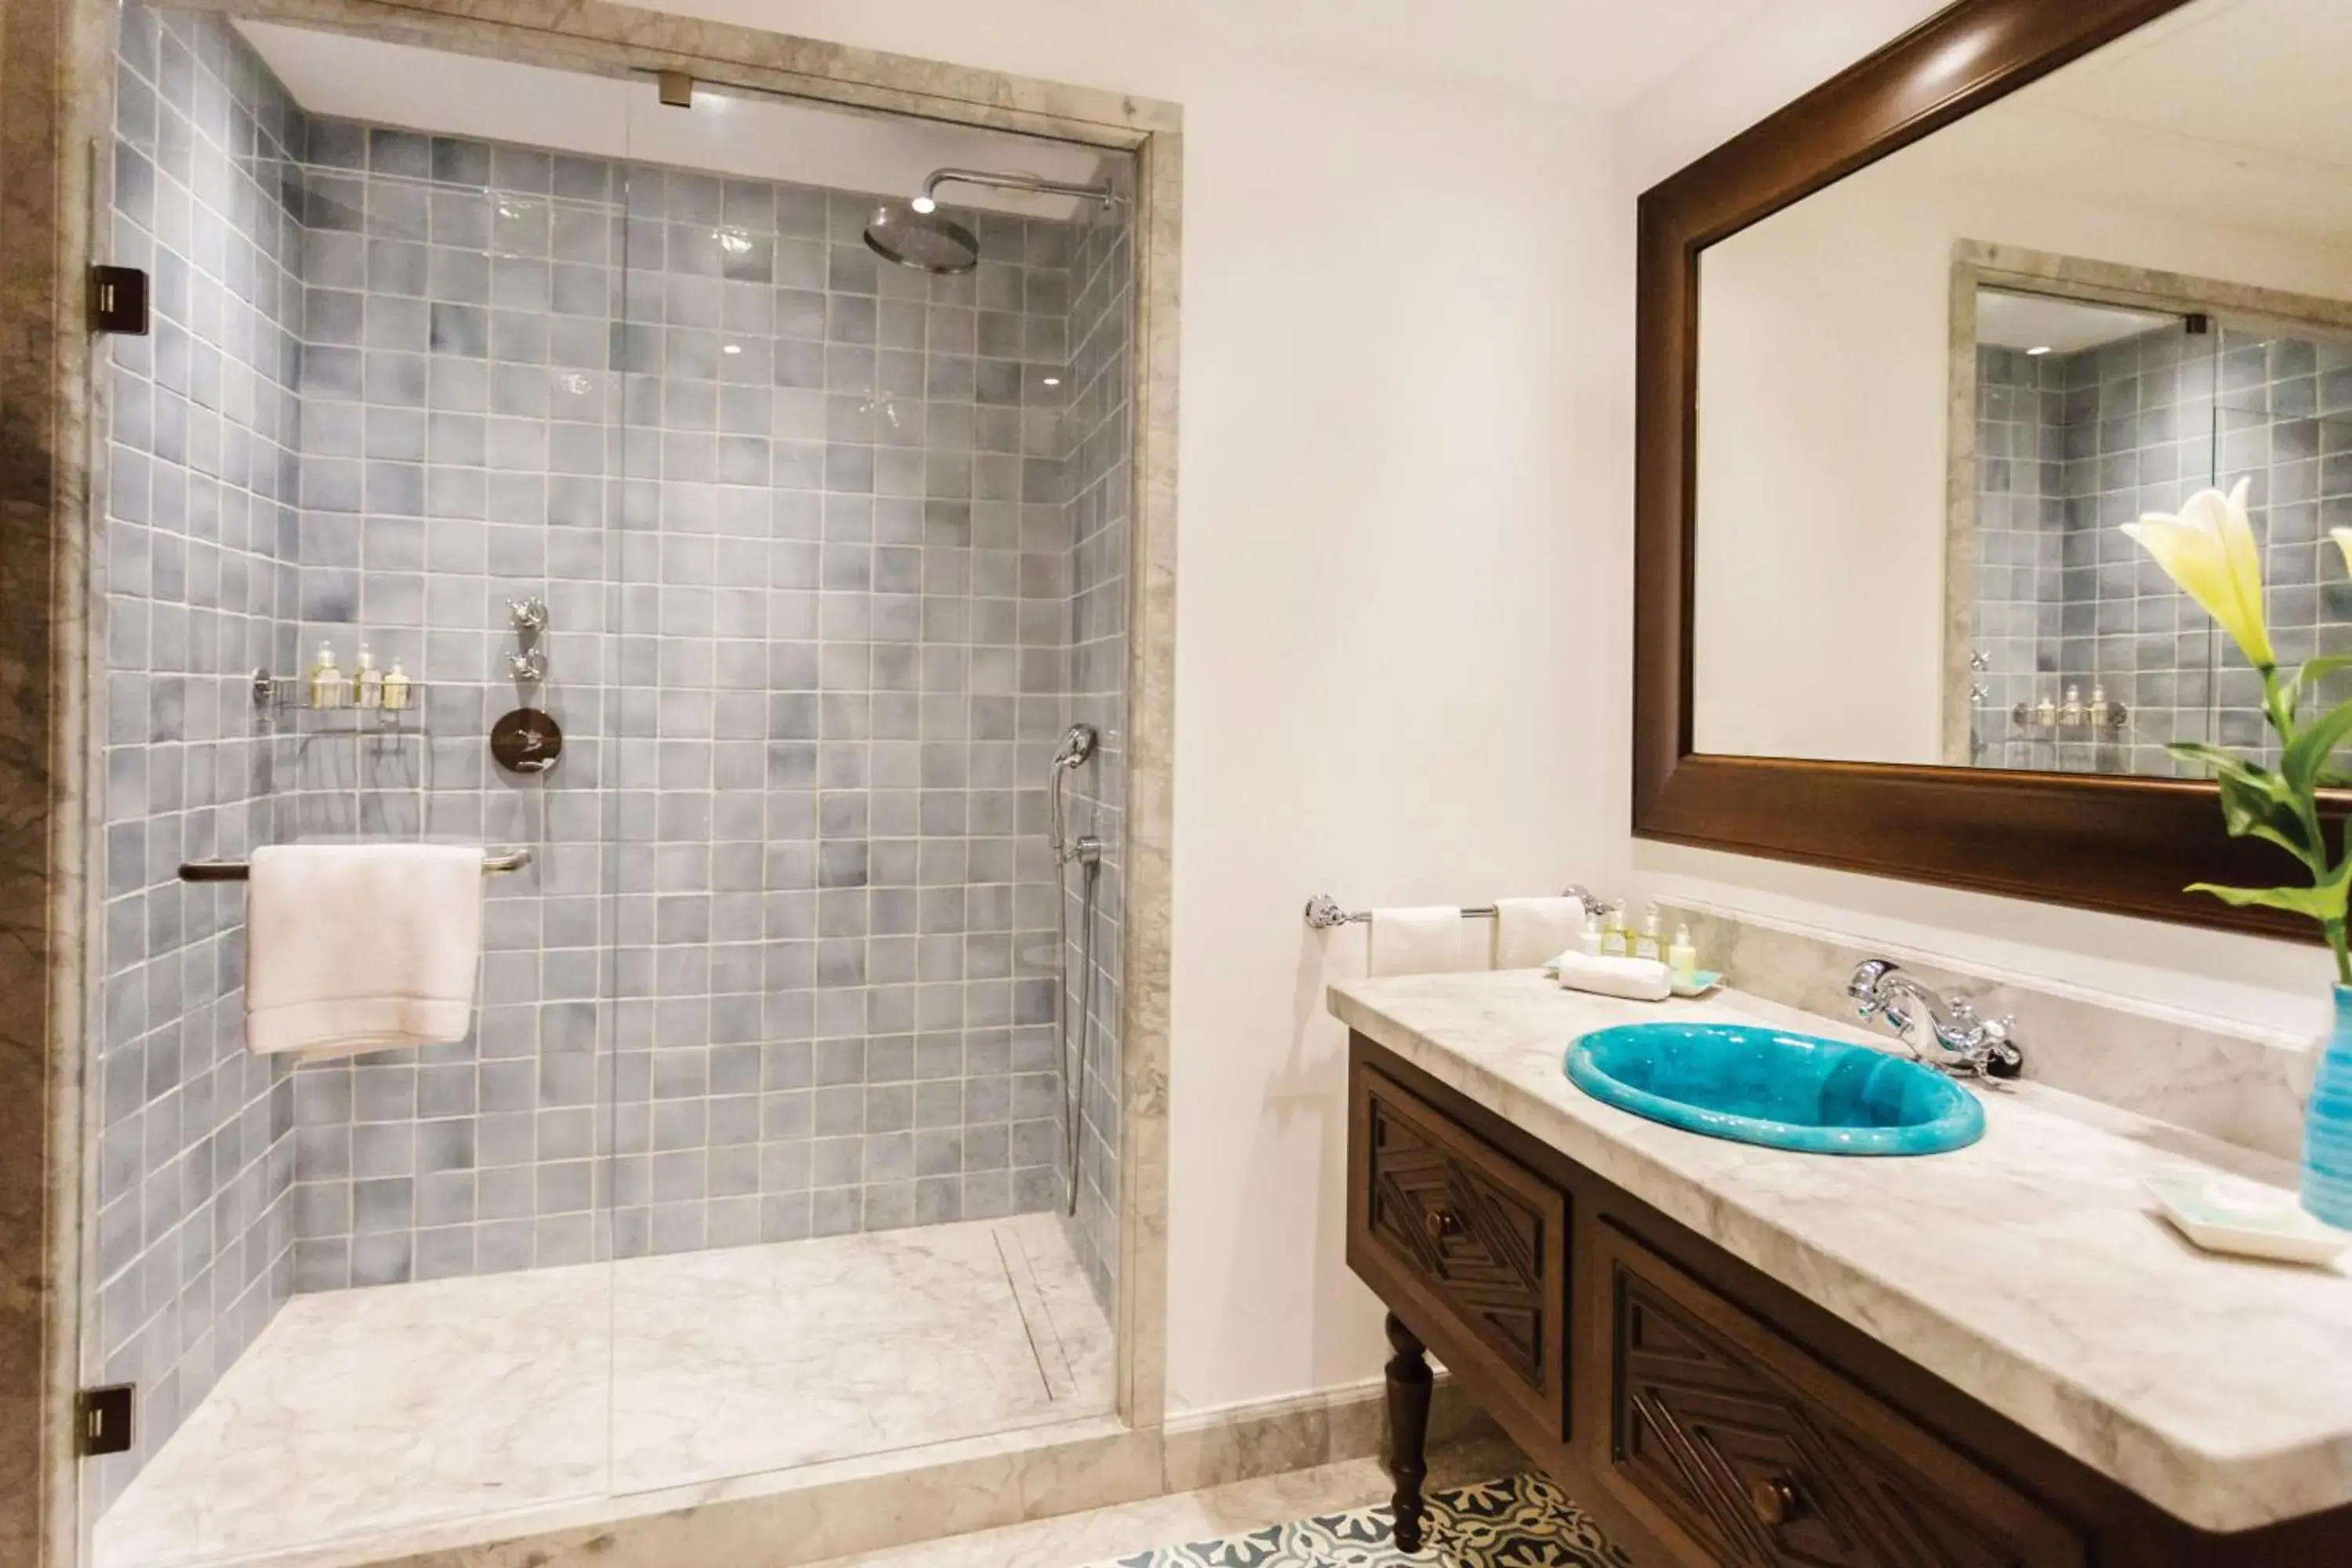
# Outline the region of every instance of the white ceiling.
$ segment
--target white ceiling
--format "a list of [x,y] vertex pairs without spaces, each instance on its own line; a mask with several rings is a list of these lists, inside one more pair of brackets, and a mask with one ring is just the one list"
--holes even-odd
[[2031,189],[2330,247],[2352,244],[2352,0],[2200,0],[1905,150],[1905,163],[2010,188]]
[[1223,39],[1239,47],[1328,60],[1607,113],[1639,97],[1769,0],[1126,0],[1105,6],[1097,0],[1086,10],[1131,13],[1140,20]]
[[[236,24],[304,109],[313,112],[408,129],[864,193],[913,194],[929,170],[946,166],[1014,171],[1082,184],[1108,174],[1101,154],[1080,146],[898,117],[883,117],[765,95],[698,89],[688,110],[662,106],[650,79],[615,79],[269,23],[240,21]],[[1063,218],[1076,210],[1070,198],[1034,196],[959,184],[943,189],[942,199],[955,205]]]
[[2142,130],[2218,143],[2243,153],[2352,167],[2352,5],[2343,0],[2201,0],[2087,58],[2040,89],[2050,107]]
[[2001,347],[2026,350],[2042,347],[2061,355],[2128,338],[2179,321],[2177,317],[2029,293],[1981,288],[1978,292],[1978,342]]

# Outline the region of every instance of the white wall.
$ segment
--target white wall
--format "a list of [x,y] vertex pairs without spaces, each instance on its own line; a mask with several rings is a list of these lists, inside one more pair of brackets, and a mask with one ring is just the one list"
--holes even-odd
[[[2319,949],[1667,846],[1638,844],[1632,850],[1635,879],[1649,892],[1688,898],[1945,955],[1957,962],[2071,982],[2090,989],[2221,1017],[2315,1032],[2322,1026],[2329,964]],[[1675,76],[1632,104],[1613,121],[1622,214],[1642,190],[1941,7],[1937,0],[1780,0]]]
[[1944,666],[1950,281],[1954,242],[1964,238],[2332,298],[2352,297],[2352,248],[2215,221],[2187,194],[2170,205],[2154,185],[2128,206],[2078,195],[2113,148],[2072,138],[2077,122],[2057,121],[2035,168],[2007,168],[2005,120],[2053,128],[2007,100],[1712,247],[1701,258],[1697,575],[1696,586],[1695,743],[1701,752],[1933,764],[1940,760]]
[[1465,901],[1622,874],[1627,795],[1622,651],[1630,635],[1622,366],[1609,321],[1623,309],[1621,235],[1608,206],[1609,163],[1599,123],[1341,68],[1268,63],[1107,10],[1094,16],[1036,0],[976,6],[935,0],[884,6],[836,0],[671,0],[671,7],[757,26],[1174,100],[1185,111],[1169,1363],[1171,1404],[1202,1407],[1276,1397],[1373,1377],[1384,1354],[1375,1301],[1344,1268],[1341,1239],[1344,1034],[1322,1011],[1323,950],[1298,916],[1314,891],[1361,902]]

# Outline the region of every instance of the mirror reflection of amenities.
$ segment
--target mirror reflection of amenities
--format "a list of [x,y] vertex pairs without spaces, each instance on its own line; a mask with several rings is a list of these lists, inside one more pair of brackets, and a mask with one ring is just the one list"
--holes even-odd
[[[2055,7],[2028,26],[1983,2],[1959,5],[1645,196],[1643,374],[1643,735],[1636,827],[1655,836],[1878,868],[1891,857],[1833,846],[1824,825],[1773,818],[1781,790],[1792,814],[1864,810],[1751,767],[1730,794],[1693,793],[1742,758],[1852,764],[1839,786],[1879,791],[1865,816],[1917,837],[1943,831],[1963,790],[2029,787],[1999,774],[2089,774],[2195,784],[2204,770],[2167,752],[2171,741],[2262,745],[2261,684],[2230,642],[2118,526],[2247,480],[2270,624],[2282,662],[2352,652],[2352,584],[2327,529],[2352,525],[2352,6],[2340,0],[2189,0],[2105,42],[2128,5]],[[1904,874],[2028,891],[2031,875],[1964,869],[1948,845]],[[2200,836],[2218,833],[2210,789],[2196,783]],[[1927,808],[1922,770],[1958,770]],[[2074,884],[2030,888],[2042,897],[2104,901]],[[2352,696],[2349,670],[2329,677],[2325,697]]]

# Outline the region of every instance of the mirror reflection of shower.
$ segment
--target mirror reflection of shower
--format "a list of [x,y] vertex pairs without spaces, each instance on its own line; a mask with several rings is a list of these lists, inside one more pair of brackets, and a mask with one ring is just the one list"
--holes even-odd
[[950,276],[970,273],[978,266],[981,243],[971,229],[940,214],[935,193],[942,184],[959,183],[1040,195],[1076,196],[1088,199],[1107,210],[1116,200],[1110,184],[1061,182],[1024,174],[941,167],[928,174],[918,195],[904,203],[885,201],[877,205],[862,236],[868,248],[889,261],[927,273]]
[[[1103,850],[1101,840],[1091,834],[1067,839],[1064,795],[1068,775],[1092,759],[1098,744],[1098,733],[1090,724],[1075,723],[1066,732],[1052,764],[1048,836],[1057,872],[1056,905],[1057,925],[1055,999],[1058,1045],[1064,1077],[1064,1149],[1066,1160],[1066,1214],[1076,1215],[1089,1028],[1094,1008],[1094,938],[1096,894]],[[1081,868],[1079,996],[1075,1010],[1070,1005],[1068,904],[1066,870],[1074,860]],[[1076,1032],[1075,1057],[1071,1034],[1074,1011]]]

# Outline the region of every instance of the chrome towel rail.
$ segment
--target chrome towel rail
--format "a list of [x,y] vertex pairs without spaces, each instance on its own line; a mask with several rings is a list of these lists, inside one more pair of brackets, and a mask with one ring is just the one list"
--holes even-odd
[[[1350,923],[1369,923],[1373,918],[1373,910],[1346,910],[1328,895],[1318,894],[1307,900],[1304,911],[1305,921],[1311,929],[1327,930]],[[1575,899],[1581,902],[1589,914],[1597,915],[1606,912],[1608,906],[1580,885],[1572,884],[1563,891],[1562,897]],[[1461,906],[1459,913],[1464,919],[1495,919],[1498,913],[1495,905]]]
[[[249,880],[251,865],[245,861],[192,861],[182,863],[177,873],[181,880],[192,882],[226,882]],[[533,853],[528,847],[485,852],[482,867],[485,875],[503,874],[520,870],[532,864]]]

